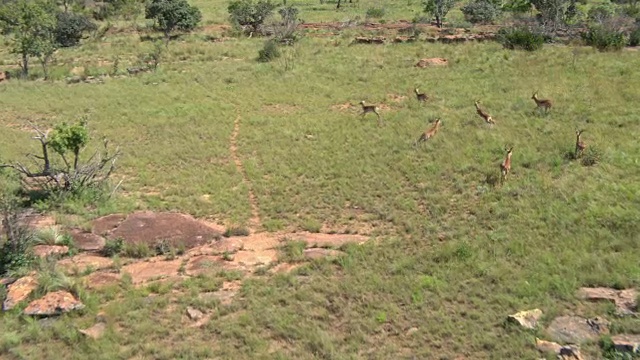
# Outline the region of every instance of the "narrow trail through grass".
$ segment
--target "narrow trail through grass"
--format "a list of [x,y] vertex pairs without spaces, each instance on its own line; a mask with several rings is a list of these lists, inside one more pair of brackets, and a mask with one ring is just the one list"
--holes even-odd
[[233,158],[236,167],[238,171],[242,176],[243,182],[247,185],[249,201],[251,209],[251,217],[249,220],[250,229],[254,232],[260,227],[261,223],[257,199],[252,189],[251,183],[248,177],[238,153],[237,139],[240,129],[241,119],[241,115],[238,113],[234,121],[234,127],[230,139],[230,152]]

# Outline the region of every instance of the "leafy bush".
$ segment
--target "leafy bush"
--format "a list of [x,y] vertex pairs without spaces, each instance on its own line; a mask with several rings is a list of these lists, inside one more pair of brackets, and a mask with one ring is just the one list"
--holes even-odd
[[606,20],[612,18],[615,14],[615,8],[613,4],[609,3],[607,4],[600,4],[589,9],[587,14],[590,21],[593,21],[598,23],[602,23]]
[[371,7],[367,9],[366,13],[366,17],[369,18],[383,18],[386,12],[384,8]]
[[461,10],[464,15],[466,20],[474,24],[479,23],[491,23],[500,15],[500,10],[498,6],[488,1],[484,0],[475,0],[462,7]]
[[197,27],[202,18],[202,14],[198,8],[188,4],[187,0],[153,0],[147,4],[145,14],[145,19],[155,19],[157,28],[164,33],[167,40],[170,38],[170,33],[175,30],[190,31]]
[[281,43],[285,44],[290,45],[294,43],[300,39],[300,34],[297,30],[298,25],[299,21],[298,16],[299,10],[292,6],[280,8],[278,12],[281,17],[281,21],[273,26],[274,35],[277,40]]
[[10,271],[16,270],[27,266],[33,261],[34,257],[31,252],[31,246],[33,242],[32,234],[27,227],[19,222],[21,208],[19,204],[20,200],[16,195],[17,189],[10,189],[3,179],[0,179],[0,215],[2,223],[3,234],[0,234],[0,276]]
[[71,47],[77,45],[82,37],[83,33],[96,30],[98,26],[88,18],[82,15],[69,12],[62,12],[57,15],[57,25],[55,29],[55,38],[57,43],[62,47]]
[[541,49],[545,40],[542,34],[525,27],[517,27],[515,28],[503,28],[498,31],[497,36],[498,41],[507,49],[519,49],[529,51],[533,51]]
[[638,26],[630,33],[628,43],[629,46],[639,46],[640,44],[640,26]]
[[448,13],[454,6],[457,0],[424,0],[423,4],[424,6],[424,12],[432,15],[436,19],[436,23],[438,27],[442,28],[445,18]]
[[249,31],[254,33],[258,32],[260,28],[271,14],[272,14],[276,7],[270,0],[259,0],[255,3],[254,0],[235,0],[230,3],[228,7],[228,11],[230,15],[231,22],[237,26],[244,27],[249,27]]
[[590,26],[588,31],[582,34],[582,37],[586,44],[594,47],[601,51],[617,51],[622,49],[626,45],[626,40],[623,32],[602,25]]
[[259,50],[258,59],[256,59],[260,62],[269,62],[281,56],[281,54],[277,44],[275,40],[271,39],[266,41],[263,49]]
[[102,252],[103,255],[109,257],[119,254],[122,252],[124,245],[124,240],[121,238],[118,238],[114,239],[110,239],[106,240],[106,242]]

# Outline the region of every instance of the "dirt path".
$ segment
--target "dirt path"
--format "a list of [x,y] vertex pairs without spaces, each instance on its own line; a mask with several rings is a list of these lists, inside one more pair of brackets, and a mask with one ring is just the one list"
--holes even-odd
[[238,154],[237,139],[240,129],[241,117],[238,113],[234,121],[234,128],[230,140],[230,151],[237,169],[243,177],[243,183],[247,186],[251,211],[251,217],[249,221],[249,226],[252,231],[256,231],[261,226],[261,222],[257,200],[252,188],[251,184],[246,173],[246,171]]

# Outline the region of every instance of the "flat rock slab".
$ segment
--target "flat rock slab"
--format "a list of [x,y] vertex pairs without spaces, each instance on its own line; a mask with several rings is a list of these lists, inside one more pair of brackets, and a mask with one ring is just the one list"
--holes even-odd
[[24,311],[25,315],[38,316],[48,316],[59,315],[70,311],[83,309],[85,306],[70,293],[66,291],[56,291],[47,294],[43,297],[30,303]]
[[201,255],[199,256],[195,256],[189,259],[185,267],[185,273],[190,276],[195,276],[208,273],[211,273],[222,269],[224,260],[220,256],[206,255]]
[[262,265],[268,265],[272,263],[277,261],[277,256],[278,254],[276,250],[263,250],[259,251],[240,251],[235,254],[231,263],[234,264],[246,267],[254,267]]
[[110,268],[113,266],[113,260],[110,258],[88,254],[80,254],[75,256],[58,261],[57,263],[66,273],[70,274],[78,272],[82,273],[88,270],[100,270]]
[[112,231],[116,228],[125,220],[127,216],[123,214],[113,214],[95,219],[92,223],[92,230],[91,232],[97,235],[106,235]]
[[619,290],[602,287],[595,288],[582,288],[578,290],[578,297],[584,299],[594,301],[604,300],[613,302],[616,306],[618,313],[625,315],[634,314],[638,309],[637,299],[638,297],[638,291],[634,289],[629,289]]
[[346,255],[346,253],[337,250],[320,248],[310,248],[304,250],[303,255],[304,253],[305,258],[313,260],[328,257],[335,257],[339,256]]
[[425,67],[436,66],[444,66],[448,65],[448,60],[443,58],[424,58],[426,59],[421,59],[416,65],[416,67],[425,68]]
[[33,251],[34,255],[38,257],[43,258],[51,256],[62,255],[69,253],[69,249],[67,246],[53,245],[37,245],[33,247]]
[[94,340],[99,338],[103,335],[107,328],[106,324],[102,322],[98,322],[91,327],[87,329],[83,329],[79,330],[79,332],[88,337],[94,339]]
[[167,213],[137,212],[130,215],[113,230],[108,233],[107,238],[122,238],[125,242],[132,243],[144,243],[152,246],[156,245],[159,241],[167,241],[174,246],[183,246],[188,249],[208,243],[212,240],[221,236],[218,232],[211,228],[186,215],[175,213]]
[[583,358],[578,347],[574,345],[568,346],[563,346],[554,342],[536,339],[536,347],[541,353],[548,354],[554,354],[558,359],[563,360],[583,360]]
[[620,335],[615,335],[611,337],[611,339],[615,347],[619,351],[628,352],[632,352],[632,353],[640,351],[640,334],[618,334]]
[[513,322],[517,323],[521,326],[528,329],[534,329],[537,327],[539,320],[543,314],[540,309],[534,309],[532,310],[522,311],[512,315],[509,315],[508,319]]
[[26,276],[17,280],[8,286],[6,297],[3,303],[3,310],[7,311],[15,307],[19,303],[24,300],[28,298],[31,294],[38,286],[37,280],[35,276]]
[[281,263],[269,269],[269,272],[274,273],[288,273],[301,266],[303,264],[297,263],[299,264]]
[[74,243],[80,250],[89,251],[100,251],[105,247],[106,241],[103,237],[89,232],[83,232],[78,230],[74,230],[70,234],[74,241]]
[[589,319],[577,316],[563,316],[554,319],[546,330],[552,340],[559,343],[580,344],[590,341],[597,341],[601,335],[608,333],[608,327],[609,323],[605,319],[599,318]]
[[270,250],[278,247],[281,243],[280,236],[267,233],[256,233],[242,238],[243,244],[243,250],[258,251],[266,250]]
[[196,320],[196,321],[201,319],[204,317],[204,313],[203,312],[199,310],[189,306],[188,308],[187,306],[186,312],[187,316],[192,320]]
[[97,271],[99,272],[94,272],[88,275],[83,278],[87,288],[90,289],[98,289],[106,286],[118,284],[121,279],[121,275],[118,273],[102,271]]
[[161,261],[149,262],[151,261],[133,263],[122,267],[121,272],[124,273],[128,273],[131,277],[133,284],[140,284],[151,280],[155,280],[167,277],[177,277],[182,261],[178,259],[174,260],[168,261]]
[[243,249],[243,241],[238,238],[224,238],[210,244],[199,246],[189,250],[186,254],[189,256],[212,255],[221,255],[225,253],[234,253],[242,249]]
[[300,235],[296,234],[295,238],[300,240],[306,242],[308,248],[316,247],[321,248],[338,248],[346,244],[352,243],[359,244],[359,245],[365,243],[369,238],[361,235],[343,234],[333,234],[311,233],[301,233]]
[[221,289],[214,292],[207,292],[199,294],[199,298],[202,300],[216,299],[223,305],[230,305],[237,294],[241,287],[241,283],[237,281],[233,281],[231,282],[224,282]]

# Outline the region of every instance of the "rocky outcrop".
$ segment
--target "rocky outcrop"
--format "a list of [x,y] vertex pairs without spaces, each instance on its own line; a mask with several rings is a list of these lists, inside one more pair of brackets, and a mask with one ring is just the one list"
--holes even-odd
[[85,306],[70,293],[66,291],[56,291],[47,294],[41,298],[31,302],[24,311],[24,314],[34,316],[52,316],[76,310],[81,310]]

